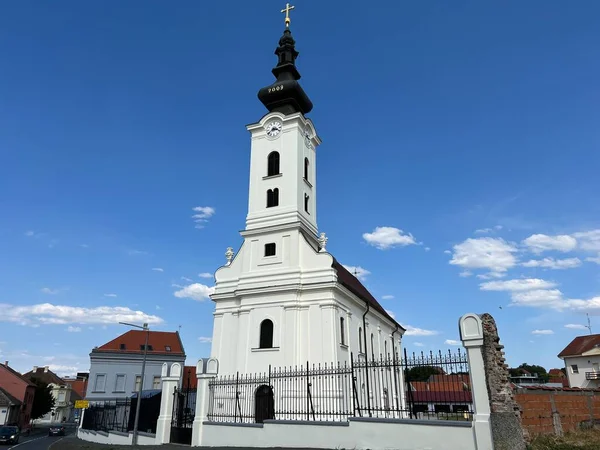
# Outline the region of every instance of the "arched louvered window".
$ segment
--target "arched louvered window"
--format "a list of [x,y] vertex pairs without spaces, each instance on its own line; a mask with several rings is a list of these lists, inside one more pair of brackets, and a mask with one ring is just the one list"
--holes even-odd
[[309,211],[309,197],[306,193],[304,196],[304,204],[305,212],[310,214]]
[[266,319],[261,322],[260,331],[259,348],[273,348],[273,323],[270,319]]
[[269,189],[267,192],[267,208],[272,207],[278,206],[279,202],[279,191],[278,187],[273,189]]
[[345,345],[345,322],[343,317],[340,317],[340,333],[341,339],[340,341],[342,345]]
[[280,156],[278,152],[274,151],[268,155],[268,171],[267,176],[271,176],[278,175],[280,172]]
[[363,340],[363,334],[362,327],[359,327],[358,332],[358,339],[359,347],[358,345],[359,350],[359,354],[362,354],[363,352],[363,343],[362,338]]

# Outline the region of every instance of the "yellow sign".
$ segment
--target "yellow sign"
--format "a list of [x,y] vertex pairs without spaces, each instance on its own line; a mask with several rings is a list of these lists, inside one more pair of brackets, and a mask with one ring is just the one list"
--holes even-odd
[[89,401],[87,400],[76,400],[75,403],[75,408],[78,409],[85,409],[89,407]]

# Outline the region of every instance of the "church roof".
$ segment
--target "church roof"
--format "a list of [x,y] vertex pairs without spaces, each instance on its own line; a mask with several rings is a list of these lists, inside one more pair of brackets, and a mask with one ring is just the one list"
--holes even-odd
[[332,266],[337,272],[339,282],[345,287],[362,300],[368,303],[370,307],[380,313],[390,321],[398,326],[400,329],[405,330],[381,305],[360,281],[353,275],[342,265],[334,258],[334,261]]

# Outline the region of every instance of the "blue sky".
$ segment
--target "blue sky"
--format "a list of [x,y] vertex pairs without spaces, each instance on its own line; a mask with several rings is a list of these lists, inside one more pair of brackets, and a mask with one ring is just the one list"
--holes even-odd
[[[377,9],[351,0],[338,10],[333,2],[301,2],[293,13],[292,31],[296,39],[303,86],[316,106],[310,116],[324,141],[318,152],[318,226],[329,235],[328,250],[345,265],[359,267],[366,285],[409,331],[404,344],[413,351],[447,349],[458,338],[457,319],[466,312],[491,312],[497,320],[510,365],[526,362],[560,367],[556,354],[575,336],[583,333],[588,311],[595,331],[600,331],[600,185],[596,178],[600,161],[600,110],[599,3],[592,1],[507,1],[495,6],[483,1],[377,2]],[[127,330],[113,323],[121,319],[150,321],[154,329],[177,330],[179,325],[190,362],[209,353],[213,304],[204,297],[212,285],[212,274],[223,263],[226,247],[239,248],[247,210],[249,138],[245,125],[259,120],[265,112],[255,93],[272,82],[273,52],[283,29],[282,2],[162,2],[48,2],[23,0],[4,5],[0,20],[0,162],[0,305],[0,355],[19,370],[50,363],[60,374],[89,368],[88,351]],[[198,229],[192,215],[207,221]]]

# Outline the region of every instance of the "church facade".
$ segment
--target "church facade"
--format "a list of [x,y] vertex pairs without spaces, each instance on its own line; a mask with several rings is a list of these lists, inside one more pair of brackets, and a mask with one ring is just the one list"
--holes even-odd
[[269,112],[257,122],[247,126],[251,142],[249,197],[246,227],[241,233],[244,241],[235,255],[231,247],[226,254],[228,263],[217,270],[215,290],[211,298],[216,303],[211,356],[219,360],[219,373],[224,374],[265,372],[271,367],[286,367],[313,364],[351,363],[350,359],[376,359],[398,355],[404,328],[391,317],[355,276],[340,264],[326,249],[327,237],[317,227],[317,184],[316,175],[317,149],[321,143],[314,124],[307,116],[313,105],[299,83],[300,75],[295,64],[298,54],[290,31],[287,26],[275,52],[279,62],[272,72],[276,79],[274,83],[260,90],[258,96]]

